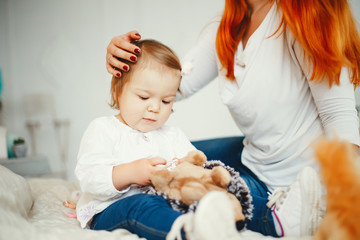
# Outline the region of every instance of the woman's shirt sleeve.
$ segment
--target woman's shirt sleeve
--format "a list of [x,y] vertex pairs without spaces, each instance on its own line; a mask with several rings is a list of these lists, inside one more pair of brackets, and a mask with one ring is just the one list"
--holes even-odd
[[119,164],[119,159],[118,159],[112,155],[114,143],[112,137],[114,134],[112,131],[110,126],[98,119],[91,122],[84,134],[80,144],[77,164],[75,170],[75,174],[78,179],[82,191],[90,194],[94,198],[105,201],[125,192],[127,192],[129,188],[119,191],[113,186],[112,175],[113,167]]
[[216,51],[215,43],[216,39],[217,30],[219,25],[219,21],[214,20],[205,27],[200,36],[196,44],[185,56],[182,60],[182,79],[181,83],[180,88],[182,95],[178,95],[178,99],[189,97],[198,91],[212,81],[218,75]]
[[[359,120],[356,108],[354,87],[350,81],[348,68],[344,67],[341,69],[340,80],[340,85],[333,83],[331,88],[326,78],[321,81],[308,81],[313,98],[320,118],[323,126],[326,137],[331,138],[337,137],[342,140],[345,140],[356,145],[360,145],[359,128]],[[309,79],[312,73],[311,66],[307,60],[308,59],[301,45],[292,37],[292,46],[294,53],[306,79]]]
[[343,140],[346,140],[356,145],[360,145],[359,136],[359,120],[355,106],[355,97],[354,88],[349,79],[348,68],[343,67],[341,71],[340,80],[340,85],[335,84],[330,88],[327,81],[317,82],[313,81],[309,82],[310,87],[318,112],[320,118],[322,122],[326,136],[330,138],[337,137]]

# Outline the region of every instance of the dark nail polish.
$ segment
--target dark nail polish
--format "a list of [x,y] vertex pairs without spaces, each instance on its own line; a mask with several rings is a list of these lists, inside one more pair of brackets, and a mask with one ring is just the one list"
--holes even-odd
[[116,76],[119,77],[122,75],[120,73],[116,73]]
[[135,62],[137,58],[135,56],[131,56],[130,59],[131,61]]
[[137,48],[133,51],[138,54],[140,53],[140,49],[138,48]]
[[126,66],[123,66],[123,69],[126,71],[128,71],[128,66],[124,65]]

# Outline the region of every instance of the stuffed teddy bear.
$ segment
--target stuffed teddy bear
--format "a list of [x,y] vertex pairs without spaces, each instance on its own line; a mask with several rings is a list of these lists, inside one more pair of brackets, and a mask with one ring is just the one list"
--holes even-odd
[[203,166],[207,159],[203,152],[196,150],[191,152],[184,158],[182,163],[178,165],[170,171],[165,168],[161,170],[154,172],[151,178],[152,183],[156,190],[165,193],[171,198],[179,200],[187,205],[189,205],[200,200],[205,194],[211,191],[220,191],[225,192],[231,201],[234,209],[235,217],[235,221],[244,221],[245,217],[242,211],[242,207],[237,197],[233,194],[227,191],[227,188],[231,181],[230,172],[221,166],[217,166],[211,169],[205,169]]

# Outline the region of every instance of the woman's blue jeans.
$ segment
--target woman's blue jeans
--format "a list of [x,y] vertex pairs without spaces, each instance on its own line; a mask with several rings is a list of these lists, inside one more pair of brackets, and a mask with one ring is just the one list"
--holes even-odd
[[247,221],[247,229],[267,235],[277,237],[277,236],[271,211],[266,205],[269,191],[266,185],[249,169],[241,163],[241,156],[243,148],[243,143],[244,137],[229,137],[225,138],[221,138],[197,141],[192,142],[196,148],[204,152],[208,159],[209,160],[220,160],[225,164],[233,168],[240,173],[240,175],[248,185],[253,201],[254,206],[252,219]]
[[[150,240],[151,239],[157,240],[165,238],[176,218],[182,214],[172,209],[162,197],[144,194],[138,194],[120,200],[112,204],[102,212],[94,216],[91,226],[92,229],[101,230],[107,230],[111,231],[118,228],[126,229],[133,233]],[[203,151],[209,160],[220,160],[240,172],[240,176],[244,179],[248,186],[252,195],[254,208],[253,213],[253,218],[247,221],[247,228],[265,235],[277,236],[271,212],[266,206],[268,194],[268,189],[250,170],[241,163],[241,155],[243,147],[243,137],[229,137],[227,138],[222,138],[198,141],[191,142],[196,148]]]

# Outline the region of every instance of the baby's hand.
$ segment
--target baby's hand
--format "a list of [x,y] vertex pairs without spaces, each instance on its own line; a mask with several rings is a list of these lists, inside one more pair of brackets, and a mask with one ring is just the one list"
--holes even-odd
[[162,158],[151,158],[149,159],[140,159],[133,162],[132,163],[135,170],[135,173],[133,177],[133,182],[140,185],[149,185],[151,182],[150,178],[153,172],[161,169],[155,166],[158,166],[156,165],[166,164],[166,160]]
[[184,162],[185,157],[182,158],[178,159],[180,158],[175,158],[172,160],[176,160],[176,165],[178,165]]

